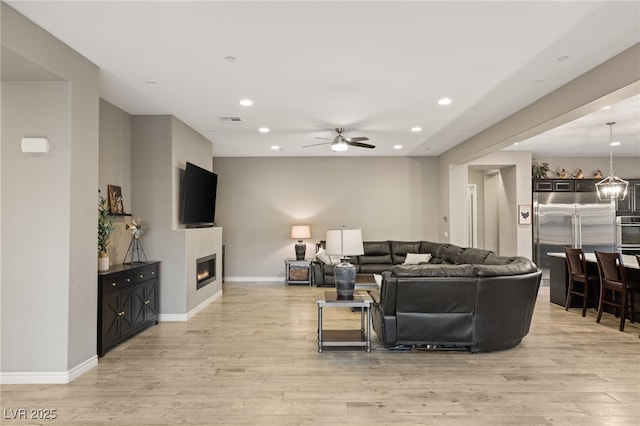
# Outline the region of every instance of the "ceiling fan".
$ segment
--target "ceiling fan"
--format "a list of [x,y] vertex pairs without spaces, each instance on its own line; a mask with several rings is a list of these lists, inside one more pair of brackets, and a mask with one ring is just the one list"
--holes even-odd
[[346,151],[349,146],[353,146],[358,147],[372,149],[376,147],[370,144],[362,143],[363,141],[367,141],[370,139],[367,137],[357,137],[345,138],[342,134],[345,129],[343,128],[335,128],[335,131],[338,133],[336,137],[332,139],[324,138],[320,137],[316,137],[316,139],[328,140],[329,142],[320,143],[303,146],[304,148],[309,147],[328,144],[331,144],[331,149],[336,152],[342,151]]

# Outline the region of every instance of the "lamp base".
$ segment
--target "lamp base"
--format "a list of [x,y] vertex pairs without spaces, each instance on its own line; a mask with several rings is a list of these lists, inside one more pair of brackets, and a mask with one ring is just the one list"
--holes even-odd
[[306,244],[301,241],[303,240],[299,240],[298,243],[295,244],[295,248],[296,260],[303,260],[305,259],[306,249]]
[[334,267],[334,275],[337,293],[337,298],[343,300],[353,300],[356,277],[356,267],[348,262],[344,261]]

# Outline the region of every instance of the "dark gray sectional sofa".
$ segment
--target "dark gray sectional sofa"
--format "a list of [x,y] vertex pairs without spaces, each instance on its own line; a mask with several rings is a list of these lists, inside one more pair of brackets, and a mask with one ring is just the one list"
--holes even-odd
[[[473,352],[486,352],[514,347],[528,334],[542,273],[533,262],[523,257],[506,257],[487,250],[460,247],[452,244],[428,242],[377,241],[364,243],[365,255],[350,259],[360,273],[382,273],[382,284],[379,292],[373,292],[372,318],[374,330],[382,344],[391,347],[410,347],[421,346],[465,348]],[[328,285],[332,280],[332,266],[313,261],[313,272],[316,285]],[[430,253],[432,257],[426,264],[402,265],[407,253]]]

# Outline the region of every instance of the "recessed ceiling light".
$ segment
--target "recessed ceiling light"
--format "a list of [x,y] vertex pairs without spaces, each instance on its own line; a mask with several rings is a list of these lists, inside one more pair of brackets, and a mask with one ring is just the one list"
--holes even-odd
[[448,105],[452,103],[452,100],[449,98],[446,97],[439,99],[438,102],[439,105]]
[[276,145],[273,145],[269,148],[272,150],[279,150],[281,149],[280,146]]
[[519,143],[518,142],[514,142],[513,145],[513,146],[517,146]]
[[557,58],[558,63],[559,62],[563,62],[569,60],[569,56],[563,55],[565,56],[561,56]]
[[610,146],[620,146],[621,144],[621,142],[619,141],[614,141],[610,143]]
[[227,62],[234,62],[236,61],[236,57],[232,56],[229,56],[225,57],[225,59]]
[[411,128],[411,132],[421,132],[422,130],[422,128],[418,126]]
[[259,132],[263,133],[267,133],[271,130],[269,128],[265,127],[261,127],[257,130],[259,130]]
[[244,99],[240,101],[240,105],[245,106],[251,106],[253,105],[253,101],[249,99]]
[[610,105],[606,105],[608,106],[604,106],[602,109],[602,110],[606,110],[610,109]]
[[399,145],[394,145],[393,148],[397,150],[399,150],[403,148],[403,146],[398,144]]

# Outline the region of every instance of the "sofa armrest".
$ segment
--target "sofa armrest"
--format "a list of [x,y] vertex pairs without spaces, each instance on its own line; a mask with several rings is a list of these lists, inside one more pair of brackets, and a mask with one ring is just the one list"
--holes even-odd
[[314,260],[311,263],[311,270],[313,282],[316,286],[324,284],[324,263]]

